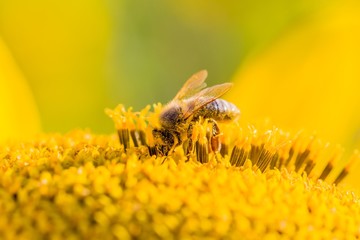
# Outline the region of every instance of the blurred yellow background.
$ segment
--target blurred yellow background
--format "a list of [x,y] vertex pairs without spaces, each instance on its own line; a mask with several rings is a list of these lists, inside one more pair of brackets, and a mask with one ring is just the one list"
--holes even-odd
[[[64,132],[77,127],[88,127],[97,132],[111,132],[113,128],[112,124],[102,111],[106,107],[113,107],[119,103],[139,109],[150,103],[157,102],[165,102],[171,99],[184,81],[192,74],[201,69],[209,69],[209,85],[230,80],[245,57],[256,51],[261,51],[299,22],[307,18],[325,5],[322,1],[291,1],[279,0],[271,2],[246,0],[221,3],[217,1],[182,1],[177,3],[169,1],[117,1],[83,0],[75,1],[65,0],[61,2],[41,0],[30,1],[18,0],[0,0],[0,36],[29,85],[39,111],[43,130]],[[12,81],[12,79],[4,79],[1,81]]]
[[200,69],[207,69],[209,73],[208,85],[231,81],[235,81],[235,87],[226,97],[237,104],[242,112],[243,120],[249,122],[269,117],[274,124],[287,130],[305,129],[317,132],[319,137],[342,145],[349,151],[359,146],[360,138],[360,56],[360,7],[358,1],[286,0],[264,1],[256,0],[228,1],[150,1],[80,0],[48,1],[0,0],[0,124],[0,139],[30,135],[37,132],[65,132],[75,128],[89,128],[98,133],[109,133],[113,131],[113,122],[103,113],[106,107],[114,108],[119,102],[138,110],[151,103],[169,101],[188,77]]

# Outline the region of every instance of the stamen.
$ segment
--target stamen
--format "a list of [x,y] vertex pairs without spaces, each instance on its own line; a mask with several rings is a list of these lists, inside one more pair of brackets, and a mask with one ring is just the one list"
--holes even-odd
[[298,172],[299,172],[300,169],[306,161],[310,153],[310,151],[311,150],[307,149],[306,150],[300,153],[296,156],[295,163],[295,171]]
[[263,173],[268,166],[271,161],[272,157],[273,157],[273,155],[270,151],[264,150],[263,149],[262,153],[261,153],[257,164],[259,168]]
[[246,142],[243,142],[247,140],[243,140],[242,142],[239,142],[233,147],[232,152],[230,157],[230,161],[231,165],[236,166],[243,166],[243,165],[248,157],[249,155],[249,150],[246,150],[251,148],[250,145],[247,147],[245,147]]
[[133,142],[135,147],[139,147],[141,145],[140,141],[140,137],[138,132],[135,130],[131,130],[130,132],[131,138]]
[[223,158],[225,155],[228,155],[229,149],[228,145],[225,143],[221,143],[220,148],[220,153]]
[[237,166],[243,166],[248,158],[249,154],[249,153],[250,152],[245,149],[241,149],[239,156],[238,163],[237,161]]
[[341,158],[339,157],[343,154],[343,150],[340,146],[336,146],[336,149],[335,147],[334,152],[331,157],[326,166],[323,170],[319,178],[320,179],[325,180],[328,176],[333,170],[336,162]]
[[139,135],[139,139],[142,146],[146,146],[147,145],[146,140],[146,136],[145,131],[141,130],[137,130],[137,131]]
[[325,168],[324,169],[319,177],[319,179],[325,180],[329,174],[333,169],[334,165],[333,167],[333,161],[329,161]]
[[119,141],[120,139],[120,144],[124,146],[124,150],[128,149],[130,146],[130,137],[129,130],[127,129],[119,129],[118,131]]
[[314,161],[311,159],[308,160],[310,161],[307,161],[304,171],[305,173],[306,171],[307,175],[311,175],[310,174],[315,166],[315,161]]
[[253,145],[252,143],[251,147],[249,159],[252,161],[253,165],[256,165],[258,161],[259,157],[260,154],[263,147],[263,145],[261,146]]
[[357,149],[351,157],[349,162],[345,167],[339,174],[334,181],[334,184],[338,184],[348,175],[349,171],[355,162],[359,160],[360,158],[360,153]]
[[273,169],[277,167],[279,163],[280,159],[279,154],[276,152],[272,157],[272,158],[270,162],[270,169]]
[[284,165],[286,167],[288,167],[290,164],[292,157],[293,159],[294,153],[295,152],[293,147],[291,147],[289,151],[288,158],[285,160]]
[[240,154],[242,150],[243,152],[243,149],[242,149],[237,146],[235,146],[232,151],[230,158],[230,161],[231,165],[235,166],[239,166],[238,163],[238,162],[240,158]]
[[209,161],[208,146],[207,144],[200,143],[199,141],[195,143],[196,153],[197,160],[201,163],[207,163]]

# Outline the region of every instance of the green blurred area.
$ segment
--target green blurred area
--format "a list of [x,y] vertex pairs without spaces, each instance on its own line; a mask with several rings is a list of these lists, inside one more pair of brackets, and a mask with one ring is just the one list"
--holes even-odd
[[287,1],[283,0],[271,1],[188,1],[122,1],[78,0],[51,1],[41,0],[28,1],[22,0],[0,0],[0,34],[9,48],[32,89],[39,110],[44,132],[64,132],[74,128],[90,128],[96,132],[105,133],[113,131],[113,122],[103,113],[106,107],[113,108],[119,103],[139,109],[150,103],[169,101],[187,78],[199,69],[207,69],[209,73],[208,84],[212,84],[229,81],[247,55],[256,53],[278,38],[294,25],[307,19],[312,13],[330,2],[305,0]]

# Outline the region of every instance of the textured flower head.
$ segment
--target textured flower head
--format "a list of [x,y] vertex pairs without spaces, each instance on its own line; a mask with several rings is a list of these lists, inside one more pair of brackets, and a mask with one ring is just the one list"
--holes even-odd
[[[219,125],[221,149],[215,153],[209,145],[209,132],[212,128],[210,121],[200,120],[194,124],[190,137],[193,146],[182,144],[165,155],[153,135],[152,128],[158,126],[157,117],[162,105],[155,105],[153,111],[148,107],[137,113],[121,106],[106,112],[114,119],[119,135],[101,136],[85,131],[74,131],[64,135],[47,134],[28,142],[13,142],[0,146],[0,235],[2,239],[38,239],[42,238],[67,239],[96,239],[105,238],[131,239],[220,238],[273,239],[280,238],[360,238],[360,203],[357,195],[332,183],[338,183],[348,173],[349,164],[344,168],[335,168],[339,155],[339,149],[331,150],[317,139],[302,133],[291,135],[276,128],[244,127],[237,122]],[[353,162],[359,156],[354,155]]]

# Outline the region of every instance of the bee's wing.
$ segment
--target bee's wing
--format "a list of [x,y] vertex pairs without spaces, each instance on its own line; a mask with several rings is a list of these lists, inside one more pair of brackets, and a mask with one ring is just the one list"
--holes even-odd
[[180,100],[188,98],[194,95],[200,91],[202,89],[206,87],[206,83],[204,82],[207,77],[208,74],[206,70],[202,70],[192,75],[185,83],[174,98],[174,100]]
[[232,86],[234,84],[230,83],[222,83],[224,84],[215,85],[215,86],[204,89],[196,94],[188,101],[187,106],[184,112],[184,118],[186,119],[196,112],[199,109],[205,105],[217,99],[227,92]]

